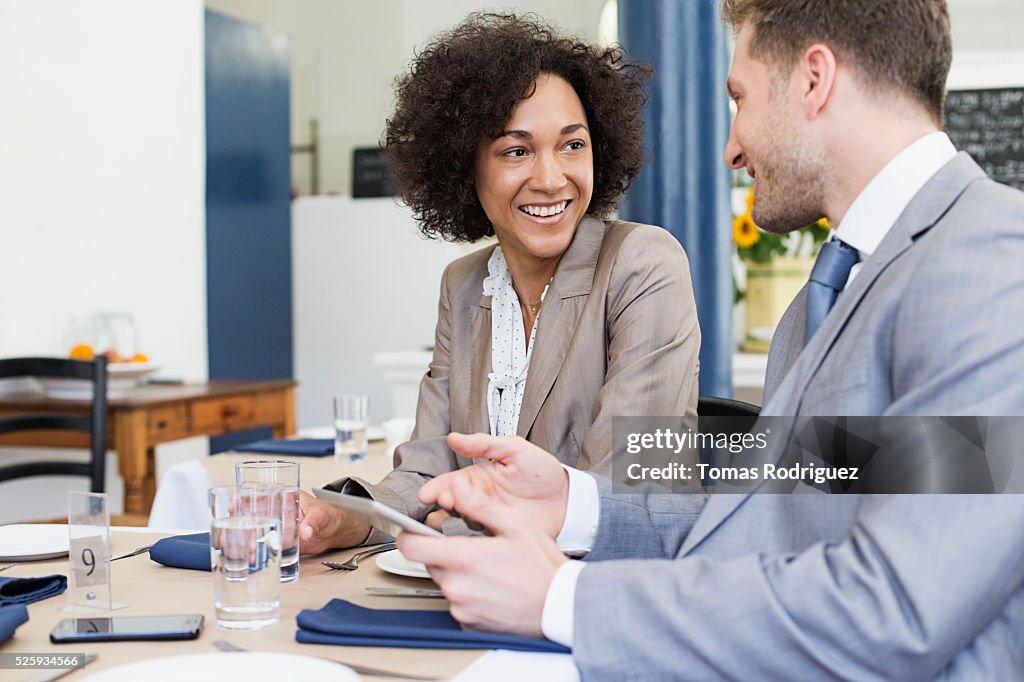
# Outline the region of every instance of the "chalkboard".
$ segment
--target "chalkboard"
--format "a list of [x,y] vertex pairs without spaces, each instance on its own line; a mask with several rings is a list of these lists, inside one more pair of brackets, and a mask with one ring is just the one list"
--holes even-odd
[[953,90],[948,93],[946,105],[946,130],[958,149],[968,152],[983,169],[996,181],[1024,190],[1024,88],[999,88],[992,89]]
[[386,197],[395,196],[397,193],[387,169],[385,153],[383,149],[377,148],[355,148],[353,153],[352,194],[353,198]]

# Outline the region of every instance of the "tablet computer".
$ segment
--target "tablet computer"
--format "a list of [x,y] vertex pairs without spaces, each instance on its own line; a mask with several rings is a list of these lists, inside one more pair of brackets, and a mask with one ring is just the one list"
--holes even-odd
[[368,498],[344,494],[322,488],[311,491],[317,498],[334,506],[380,530],[395,537],[402,532],[408,532],[430,536],[443,537],[441,533],[420,522],[413,519],[379,502]]

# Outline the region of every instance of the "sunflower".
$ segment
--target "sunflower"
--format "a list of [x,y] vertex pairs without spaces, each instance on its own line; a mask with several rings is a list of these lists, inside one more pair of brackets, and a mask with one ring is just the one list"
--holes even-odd
[[738,247],[743,248],[748,248],[757,243],[760,239],[760,233],[751,216],[750,212],[748,212],[734,218],[733,227],[733,234],[734,240]]

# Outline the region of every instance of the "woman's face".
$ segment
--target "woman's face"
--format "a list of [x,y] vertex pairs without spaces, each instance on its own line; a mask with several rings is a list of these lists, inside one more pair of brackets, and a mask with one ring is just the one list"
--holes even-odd
[[570,84],[558,76],[543,74],[536,80],[536,89],[530,97],[517,103],[502,134],[494,140],[484,140],[478,151],[476,161],[476,192],[509,261],[558,259],[566,250],[589,205],[593,191],[593,154],[588,124],[582,103]]

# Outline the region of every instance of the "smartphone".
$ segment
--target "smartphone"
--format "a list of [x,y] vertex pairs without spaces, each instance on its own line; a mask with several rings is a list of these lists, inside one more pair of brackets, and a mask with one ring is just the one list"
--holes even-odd
[[57,643],[138,640],[167,640],[194,639],[198,637],[203,623],[203,616],[198,614],[183,615],[98,617],[74,618],[61,620],[50,634],[50,642]]
[[313,494],[319,499],[343,510],[348,513],[395,537],[403,531],[424,535],[442,537],[441,533],[381,503],[368,498],[344,494],[322,488],[313,490]]

